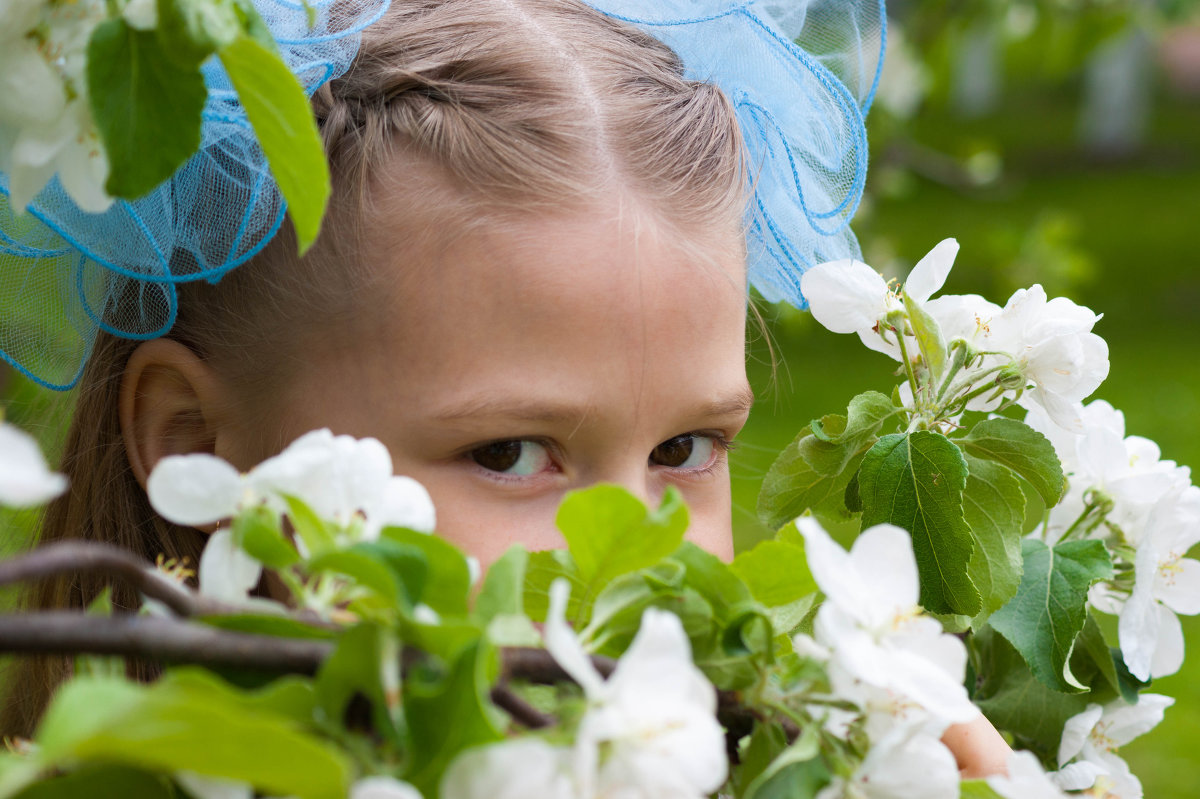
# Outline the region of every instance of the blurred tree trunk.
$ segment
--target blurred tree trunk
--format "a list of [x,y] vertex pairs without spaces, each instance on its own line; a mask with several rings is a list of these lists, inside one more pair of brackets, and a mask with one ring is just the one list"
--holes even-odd
[[1002,84],[1002,56],[998,26],[993,20],[985,19],[968,29],[959,45],[957,56],[957,68],[953,77],[952,94],[953,107],[961,117],[978,118],[993,112],[999,106]]
[[1084,103],[1080,119],[1080,136],[1082,144],[1092,154],[1107,157],[1122,157],[1136,153],[1144,145],[1151,106],[1152,78],[1152,47],[1150,38],[1142,28],[1133,27],[1098,48],[1086,65]]

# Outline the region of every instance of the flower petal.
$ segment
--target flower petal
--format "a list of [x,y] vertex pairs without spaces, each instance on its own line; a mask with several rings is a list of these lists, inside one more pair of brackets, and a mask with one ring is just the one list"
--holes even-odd
[[236,469],[225,461],[208,453],[164,457],[157,462],[147,482],[147,491],[150,503],[158,513],[171,522],[188,526],[209,524],[231,517],[236,513],[242,494],[242,478]]
[[851,333],[870,329],[875,325],[880,315],[886,312],[886,298],[889,290],[881,275],[866,264],[851,258],[817,265],[807,270],[801,278],[801,292],[808,302],[814,318],[827,329],[837,333]]
[[569,799],[576,795],[569,776],[570,750],[554,746],[535,738],[520,738],[500,743],[466,750],[451,763],[442,780],[439,793],[443,799],[548,799]]
[[212,598],[235,603],[243,602],[261,578],[262,566],[234,544],[232,532],[222,528],[211,535],[201,556],[198,571],[198,579],[201,593]]
[[1131,705],[1119,700],[1107,706],[1104,718],[1106,725],[1104,735],[1117,747],[1127,744],[1156,727],[1164,718],[1165,710],[1175,703],[1175,698],[1157,694],[1140,694],[1136,705]]
[[1175,613],[1161,604],[1156,604],[1159,615],[1159,630],[1149,672],[1152,679],[1168,676],[1177,673],[1183,664],[1185,644],[1181,623]]
[[1081,753],[1092,730],[1099,721],[1103,714],[1103,707],[1098,704],[1090,704],[1085,710],[1071,717],[1064,726],[1058,753],[1058,765],[1061,767]]
[[1194,615],[1200,612],[1200,562],[1190,558],[1181,558],[1174,562],[1160,566],[1155,579],[1154,596],[1175,612],[1184,615]]
[[367,529],[377,532],[385,527],[401,527],[424,533],[432,533],[436,526],[436,516],[433,503],[428,492],[422,484],[412,478],[403,476],[392,476],[375,504],[365,509],[367,517]]
[[371,776],[356,781],[351,787],[348,799],[422,799],[421,795],[412,785],[387,776]]
[[939,243],[915,265],[905,281],[904,292],[907,297],[919,303],[924,303],[943,286],[959,250],[959,243],[954,238],[947,238]]
[[566,612],[570,591],[569,583],[560,577],[550,585],[549,607],[544,632],[546,648],[562,668],[583,688],[585,695],[594,700],[602,696],[604,692],[604,682],[566,620]]
[[0,504],[18,508],[32,507],[43,504],[60,495],[66,490],[67,480],[65,476],[50,471],[36,440],[30,435],[10,424],[0,423]]

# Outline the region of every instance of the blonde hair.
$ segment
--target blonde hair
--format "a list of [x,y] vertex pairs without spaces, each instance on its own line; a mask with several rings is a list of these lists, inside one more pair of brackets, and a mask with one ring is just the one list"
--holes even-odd
[[[365,32],[358,56],[348,73],[317,91],[313,101],[333,175],[334,193],[321,237],[307,256],[298,259],[290,229],[277,236],[254,261],[231,272],[219,283],[180,286],[179,318],[170,335],[214,365],[251,412],[267,413],[272,392],[302,360],[313,330],[327,335],[361,306],[370,279],[370,230],[381,214],[398,207],[440,215],[438,229],[462,229],[509,215],[548,213],[566,207],[583,207],[615,190],[653,211],[657,222],[694,234],[721,224],[740,231],[747,197],[742,143],[731,103],[715,86],[685,79],[682,63],[670,49],[637,29],[601,15],[577,0],[394,0],[386,16]],[[153,561],[158,555],[197,562],[205,535],[167,523],[153,512],[128,463],[118,419],[118,400],[124,367],[138,343],[101,334],[84,373],[61,468],[71,480],[72,490],[47,510],[41,541],[78,538],[116,543]],[[65,659],[37,658],[22,663],[1,722],[5,734],[27,734],[69,667]],[[102,578],[65,577],[42,584],[27,600],[32,607],[83,607],[104,589]],[[133,610],[139,599],[128,586],[113,585],[114,607]],[[131,673],[144,679],[154,675],[152,664],[130,664]],[[281,448],[264,424],[263,455]],[[427,229],[403,218],[386,223]]]

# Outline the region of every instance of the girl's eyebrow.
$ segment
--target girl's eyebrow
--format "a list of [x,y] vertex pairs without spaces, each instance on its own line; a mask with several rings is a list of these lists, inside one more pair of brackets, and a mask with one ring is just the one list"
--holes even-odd
[[[590,405],[548,401],[532,401],[527,399],[477,395],[436,412],[433,418],[437,422],[450,423],[479,418],[500,419],[551,424],[566,423],[577,424],[593,410]],[[748,383],[742,383],[728,395],[696,407],[689,415],[696,418],[719,417],[748,414],[754,402],[754,394]]]
[[539,402],[516,398],[499,398],[492,396],[475,396],[439,411],[434,416],[434,420],[442,422],[454,422],[478,418],[504,419],[529,422],[552,423],[574,422],[585,416],[589,410],[589,406],[543,401]]

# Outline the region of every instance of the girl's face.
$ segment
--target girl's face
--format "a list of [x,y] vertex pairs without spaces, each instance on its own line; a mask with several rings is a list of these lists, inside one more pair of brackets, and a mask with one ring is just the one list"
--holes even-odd
[[381,312],[362,316],[349,340],[327,342],[283,402],[289,435],[328,425],[336,432],[379,438],[392,452],[396,473],[413,476],[427,486],[437,507],[439,532],[488,564],[515,541],[535,550],[564,545],[553,519],[566,492],[600,482],[619,484],[652,505],[674,484],[690,508],[690,539],[724,558],[732,557],[730,488],[726,448],[745,422],[752,400],[744,365],[745,279],[740,233],[706,234],[682,246],[679,236],[623,218],[578,213],[464,233],[447,245],[417,247],[398,239],[378,250],[401,279],[378,284]]

